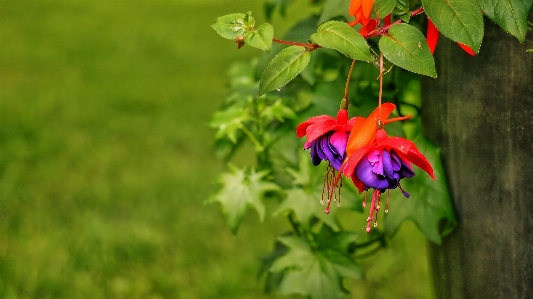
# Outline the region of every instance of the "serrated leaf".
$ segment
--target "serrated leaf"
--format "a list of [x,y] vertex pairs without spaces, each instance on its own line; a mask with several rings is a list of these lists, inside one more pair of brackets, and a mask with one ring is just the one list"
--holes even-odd
[[286,191],[287,196],[273,215],[277,215],[286,212],[291,212],[294,214],[295,218],[305,229],[310,229],[311,221],[315,216],[317,218],[336,231],[340,229],[339,228],[334,215],[338,209],[331,209],[329,214],[324,213],[325,206],[319,203],[321,196],[321,191],[317,189],[317,192],[308,193],[300,188],[293,188]]
[[355,278],[361,277],[362,273],[360,269],[347,254],[346,251],[342,251],[331,249],[313,250],[309,244],[305,239],[294,237],[279,237],[278,240],[290,249],[287,253],[275,261],[271,268],[271,272],[276,272],[286,271],[279,288],[281,294],[292,294],[297,293],[306,295],[313,299],[334,299],[342,297],[346,292],[342,284],[342,279],[346,277]]
[[265,69],[260,80],[258,97],[268,92],[282,87],[292,80],[306,67],[310,59],[310,54],[304,47],[296,46],[290,46],[279,52],[270,62]]
[[469,46],[475,53],[479,52],[484,32],[484,26],[481,9],[475,0],[422,0],[422,4],[427,15],[435,25],[440,32],[452,40]]
[[391,13],[394,9],[396,5],[396,0],[375,0],[374,4],[372,9],[376,11],[376,13],[379,18],[383,18]]
[[317,24],[321,24],[334,18],[338,16],[344,16],[347,20],[351,18],[350,17],[348,8],[350,4],[350,0],[328,0],[325,4]]
[[269,53],[271,52],[272,41],[274,32],[273,26],[269,23],[265,23],[260,25],[257,29],[253,31],[249,31],[244,34],[244,42],[248,45],[259,49],[264,50]]
[[268,105],[265,109],[261,111],[261,117],[267,121],[265,122],[270,122],[276,120],[283,122],[287,119],[294,119],[296,116],[293,110],[287,106],[283,104],[282,100],[277,100],[274,104]]
[[273,183],[263,179],[268,175],[268,171],[256,172],[252,169],[248,175],[244,169],[239,169],[230,165],[231,173],[223,173],[218,177],[217,182],[222,186],[220,190],[213,195],[209,202],[220,202],[222,211],[231,230],[235,234],[242,219],[246,211],[249,206],[253,207],[257,212],[261,221],[263,221],[265,213],[265,207],[262,201],[265,193],[271,191],[279,191],[280,187]]
[[433,167],[435,176],[437,180],[433,180],[423,171],[414,166],[415,176],[410,179],[405,179],[401,181],[402,188],[411,194],[409,198],[403,197],[402,193],[398,191],[392,191],[390,194],[389,212],[385,215],[385,230],[388,236],[392,236],[396,233],[403,221],[410,218],[431,242],[441,244],[441,237],[451,232],[456,225],[456,220],[451,203],[450,195],[448,190],[440,157],[440,151],[433,145],[421,136],[414,140],[418,148],[426,157]]
[[215,136],[216,139],[220,139],[224,137],[228,137],[233,143],[237,143],[236,136],[237,131],[243,127],[245,122],[249,120],[250,116],[248,110],[244,108],[235,106],[231,106],[231,107],[225,110],[216,112],[213,117],[209,125],[209,126],[218,130]]
[[241,13],[235,13],[219,17],[215,21],[211,26],[218,34],[224,38],[233,40],[240,36],[244,34],[247,29],[244,19],[246,15]]
[[286,197],[274,213],[274,215],[278,215],[284,213],[292,212],[295,218],[305,229],[310,229],[311,221],[315,217],[336,231],[340,229],[336,221],[335,214],[338,209],[331,209],[329,214],[324,213],[325,206],[319,203],[322,196],[322,175],[318,175],[319,171],[314,167],[310,166],[310,158],[308,152],[301,151],[299,155],[299,170],[289,168],[287,171],[294,179],[292,183],[294,187],[286,191]]
[[516,37],[520,42],[524,42],[527,31],[527,19],[533,5],[533,1],[515,0],[478,0],[482,10],[486,16],[507,32]]
[[379,47],[384,56],[391,62],[396,65],[409,71],[433,77],[436,77],[436,74],[434,58],[429,49],[424,36],[417,28],[407,24],[396,24],[389,28],[388,35],[381,37],[379,43]]
[[283,278],[283,272],[274,272],[270,271],[271,266],[273,265],[274,261],[286,253],[288,249],[286,245],[282,243],[275,239],[274,250],[268,255],[261,258],[261,266],[258,272],[258,278],[265,275],[265,293],[268,293],[278,288]]
[[361,35],[361,34],[344,22],[334,21],[330,21],[319,26],[317,33],[313,34],[310,39],[315,43],[325,48],[335,49],[351,59],[355,59],[364,61],[371,62],[372,58],[370,54],[369,47],[366,41]]

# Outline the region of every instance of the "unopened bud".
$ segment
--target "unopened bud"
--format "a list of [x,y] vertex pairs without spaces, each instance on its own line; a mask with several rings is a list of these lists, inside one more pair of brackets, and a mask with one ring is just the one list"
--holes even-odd
[[244,46],[245,42],[244,41],[244,37],[242,36],[240,36],[236,38],[234,42],[237,43],[238,49],[239,49]]

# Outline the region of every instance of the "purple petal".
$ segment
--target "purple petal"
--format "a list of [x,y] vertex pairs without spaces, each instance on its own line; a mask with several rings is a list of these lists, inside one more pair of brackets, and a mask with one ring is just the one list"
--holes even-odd
[[395,171],[395,172],[400,170],[402,165],[402,161],[401,159],[394,150],[391,150],[390,152],[391,162],[391,166],[393,171]]
[[402,166],[400,171],[399,172],[402,178],[412,178],[415,174],[413,170],[411,165],[402,161]]
[[332,146],[330,146],[329,142],[329,138],[326,136],[320,139],[321,148],[323,151],[326,157],[327,158],[323,160],[333,161],[335,158],[335,154],[332,150]]
[[319,150],[317,150],[316,141],[313,141],[311,145],[311,150],[310,154],[311,154],[312,163],[314,166],[318,166],[321,162],[322,160],[318,154]]
[[331,160],[330,161],[331,165],[337,170],[339,170],[342,165],[343,161],[343,157],[341,156],[336,155],[335,159]]
[[329,139],[331,145],[335,148],[336,154],[343,156],[346,150],[347,140],[347,134],[344,132],[334,132]]
[[[383,150],[381,153],[381,155],[383,167],[384,172],[386,176],[391,177],[394,175],[394,171],[391,159],[391,155],[390,154],[387,150]],[[399,170],[399,169],[400,168],[396,169]]]
[[327,156],[326,155],[322,149],[321,143],[321,139],[316,139],[318,140],[314,141],[314,146],[317,153],[317,154],[321,160],[327,160]]
[[370,162],[375,163],[379,161],[380,157],[380,151],[376,150],[374,150],[368,154],[367,158]]
[[357,166],[355,170],[355,173],[360,180],[368,187],[380,190],[389,188],[390,186],[389,180],[385,176],[377,174],[373,171],[373,167],[371,163],[368,159],[362,159]]
[[398,167],[394,167],[394,171],[400,174],[400,179],[406,177],[406,178],[410,178],[414,176],[414,172],[409,162],[406,162],[399,157],[397,153],[393,150],[391,150],[390,155],[391,153],[391,157],[399,163]]
[[375,173],[383,176],[384,175],[383,168],[383,164],[381,154],[379,150],[375,150],[371,152],[368,155],[366,160],[372,165],[372,171]]

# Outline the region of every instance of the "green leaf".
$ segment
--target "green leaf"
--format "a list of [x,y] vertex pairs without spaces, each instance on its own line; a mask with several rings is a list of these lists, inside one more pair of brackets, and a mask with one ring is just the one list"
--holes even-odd
[[245,31],[248,29],[246,25],[244,19],[246,15],[241,13],[233,13],[235,14],[230,14],[217,18],[211,26],[218,34],[224,38],[233,40],[240,36],[244,35]]
[[318,174],[321,170],[311,166],[310,161],[309,152],[301,151],[299,155],[299,170],[287,169],[287,172],[294,178],[293,183],[293,188],[286,191],[286,197],[274,214],[275,215],[292,212],[296,220],[307,230],[309,229],[313,218],[317,218],[336,231],[340,229],[336,221],[335,214],[338,209],[331,209],[329,214],[324,213],[325,205],[319,204],[322,197],[322,186],[323,180],[322,175]]
[[218,192],[213,195],[209,202],[220,202],[222,211],[231,230],[235,234],[242,219],[249,205],[253,207],[257,212],[261,221],[263,221],[265,213],[265,207],[262,200],[266,192],[275,191],[279,191],[281,187],[271,182],[265,181],[264,178],[268,175],[268,171],[256,172],[252,169],[248,175],[245,170],[230,165],[231,173],[223,173],[218,177],[217,181],[222,187]]
[[409,23],[411,16],[410,1],[408,0],[396,0],[396,5],[394,9],[394,14],[398,16],[404,23]]
[[267,20],[271,20],[272,16],[276,9],[277,8],[281,16],[285,17],[286,15],[286,10],[288,6],[294,2],[294,0],[266,0],[264,5],[265,9],[265,13]]
[[[300,188],[294,188],[287,190],[287,196],[273,215],[277,215],[286,212],[292,212],[294,215],[296,220],[307,230],[309,230],[311,224],[311,220],[315,217],[317,218],[336,231],[340,229],[335,219],[335,212],[338,210],[332,208],[329,214],[324,213],[325,205],[320,204],[319,202],[321,198],[321,191],[309,193]],[[335,206],[335,203],[331,204]]]
[[315,69],[319,55],[320,54],[316,51],[311,52],[310,61],[307,67],[300,73],[301,77],[308,83],[311,85],[314,85],[316,81]]
[[261,258],[261,267],[258,273],[258,278],[265,275],[265,293],[269,293],[274,290],[278,288],[283,278],[283,272],[271,272],[270,269],[276,259],[277,259],[286,253],[288,249],[286,245],[276,240],[275,242],[273,251],[268,255]]
[[216,112],[213,117],[209,125],[209,126],[218,130],[215,136],[216,139],[220,139],[224,137],[228,137],[233,143],[237,143],[236,135],[237,131],[241,129],[246,121],[250,119],[249,113],[247,109],[235,106],[231,106],[231,107],[225,110]]
[[306,48],[298,46],[290,46],[279,52],[270,62],[265,69],[260,80],[258,97],[268,92],[282,87],[296,77],[307,65],[310,59],[310,54]]
[[311,35],[311,40],[324,48],[331,48],[337,50],[349,58],[371,62],[372,60],[367,42],[361,35],[361,34],[344,22],[334,21],[329,21],[318,27],[317,33]]
[[321,24],[334,18],[338,16],[344,16],[347,20],[351,18],[348,8],[350,4],[350,0],[328,0],[325,4],[317,24]]
[[376,10],[376,13],[379,18],[383,18],[391,13],[394,9],[396,5],[396,0],[375,0],[372,10]]
[[396,3],[394,10],[395,14],[402,15],[406,14],[410,12],[409,1],[407,0],[397,0]]
[[294,119],[296,116],[293,110],[287,106],[283,104],[282,100],[277,100],[274,104],[268,105],[265,109],[261,111],[261,117],[264,118],[267,123],[276,120],[283,122],[287,119]]
[[388,35],[382,37],[379,42],[379,47],[384,56],[391,62],[396,65],[409,71],[433,77],[436,77],[436,74],[434,58],[429,49],[424,36],[417,28],[407,24],[398,24],[392,26],[389,30]]
[[[282,37],[283,40],[298,42],[307,43],[309,38],[311,34],[315,33],[317,28],[316,24],[319,16],[312,16],[298,23],[293,27],[286,32]],[[276,43],[272,45],[272,52],[268,55],[262,55],[259,59],[255,74],[259,78],[270,62],[279,52],[288,46]],[[313,51],[314,55],[319,51]]]
[[244,42],[248,45],[259,49],[264,50],[269,53],[271,52],[272,41],[274,32],[273,26],[268,23],[264,23],[259,26],[256,30],[252,31],[246,32],[244,36]]
[[430,241],[439,244],[441,243],[441,237],[446,235],[452,231],[456,225],[456,220],[451,203],[450,195],[447,186],[443,168],[440,158],[440,150],[433,145],[423,137],[419,136],[415,141],[418,148],[426,157],[433,167],[437,181],[432,179],[424,172],[415,166],[415,176],[410,179],[404,179],[401,183],[404,190],[410,193],[410,198],[405,198],[400,191],[392,191],[390,194],[389,212],[385,215],[385,230],[387,235],[391,236],[395,234],[404,220],[411,219]]
[[[280,294],[292,294],[297,293],[308,296],[313,299],[332,299],[341,298],[346,292],[342,284],[342,279],[346,277],[353,278],[360,278],[362,275],[362,271],[346,252],[334,248],[318,250],[314,250],[305,239],[294,237],[279,237],[278,240],[289,248],[288,252],[273,263],[271,271],[277,273],[282,271],[286,271],[280,286]],[[328,240],[324,238],[321,240]]]
[[247,30],[252,30],[254,28],[255,24],[255,20],[251,15],[251,11],[246,13],[243,19],[244,21],[245,26]]
[[507,32],[514,36],[521,42],[525,41],[527,30],[527,19],[533,5],[533,1],[515,0],[478,0],[481,8],[485,15]]
[[479,52],[484,32],[484,26],[481,9],[475,0],[422,0],[422,4],[427,15],[435,25],[440,32],[452,40],[469,46],[475,53]]

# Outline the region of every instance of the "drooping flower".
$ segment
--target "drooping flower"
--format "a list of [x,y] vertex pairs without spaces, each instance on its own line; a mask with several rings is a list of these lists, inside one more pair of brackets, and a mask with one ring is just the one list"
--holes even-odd
[[296,128],[296,135],[300,138],[306,135],[307,139],[303,149],[311,149],[312,164],[316,166],[320,164],[322,160],[328,161],[332,165],[334,169],[339,170],[346,156],[346,148],[349,134],[355,122],[356,118],[348,119],[348,112],[344,109],[340,109],[336,119],[330,116],[324,115],[313,117],[302,123]]
[[410,118],[412,116],[407,116],[390,119],[388,118],[395,108],[395,105],[391,103],[383,103],[380,107],[376,108],[367,118],[357,117],[358,120],[352,128],[348,142],[347,149],[346,149],[348,157],[352,156],[354,152],[361,148],[374,142],[378,129],[391,122],[403,120]]
[[[330,163],[324,179],[324,189],[327,190],[327,204],[325,212],[329,214],[331,202],[336,201],[340,206],[340,188],[342,187],[341,172],[345,168],[350,156],[358,149],[373,143],[378,129],[377,123],[379,117],[385,118],[384,124],[394,121],[406,119],[410,116],[391,119],[387,119],[395,108],[395,105],[391,103],[384,103],[381,107],[370,114],[368,118],[358,117],[353,118],[348,121],[347,111],[341,109],[338,114],[337,119],[327,116],[322,116],[314,117],[296,127],[298,138],[307,135],[307,141],[304,148],[311,148],[311,156],[316,167],[322,160],[328,160]],[[345,140],[344,136],[348,136]]]
[[[340,109],[336,118],[330,116],[324,115],[313,117],[302,123],[296,128],[296,133],[299,138],[306,136],[307,138],[303,149],[311,149],[310,153],[313,165],[318,166],[323,160],[329,162],[324,180],[323,193],[321,202],[323,203],[324,199],[324,193],[327,189],[328,204],[325,212],[329,214],[329,210],[331,199],[334,198],[340,206],[340,192],[336,192],[338,180],[336,181],[342,164],[346,157],[346,149],[349,135],[357,118],[348,119],[348,113],[346,109]],[[342,107],[346,106],[344,101]]]
[[[432,21],[428,18],[428,26],[427,30],[426,41],[431,52],[433,54],[435,50],[439,36],[439,32],[438,30]],[[461,43],[457,43],[461,48],[471,56],[475,56],[475,54],[473,50],[468,46]]]
[[[349,156],[341,169],[345,176],[351,177],[354,184],[360,192],[372,189],[372,198],[366,230],[370,232],[370,225],[374,220],[374,226],[377,226],[377,218],[380,207],[381,194],[388,190],[399,188],[406,197],[410,197],[408,193],[402,189],[400,182],[403,178],[412,178],[414,174],[411,163],[417,166],[426,172],[435,180],[432,166],[421,152],[419,152],[414,143],[404,138],[396,137],[388,137],[386,133],[383,129],[378,129],[375,135],[375,139],[370,145],[366,145],[359,148]],[[388,212],[388,196],[387,199],[387,207],[385,212]],[[363,204],[366,207],[366,198]]]

